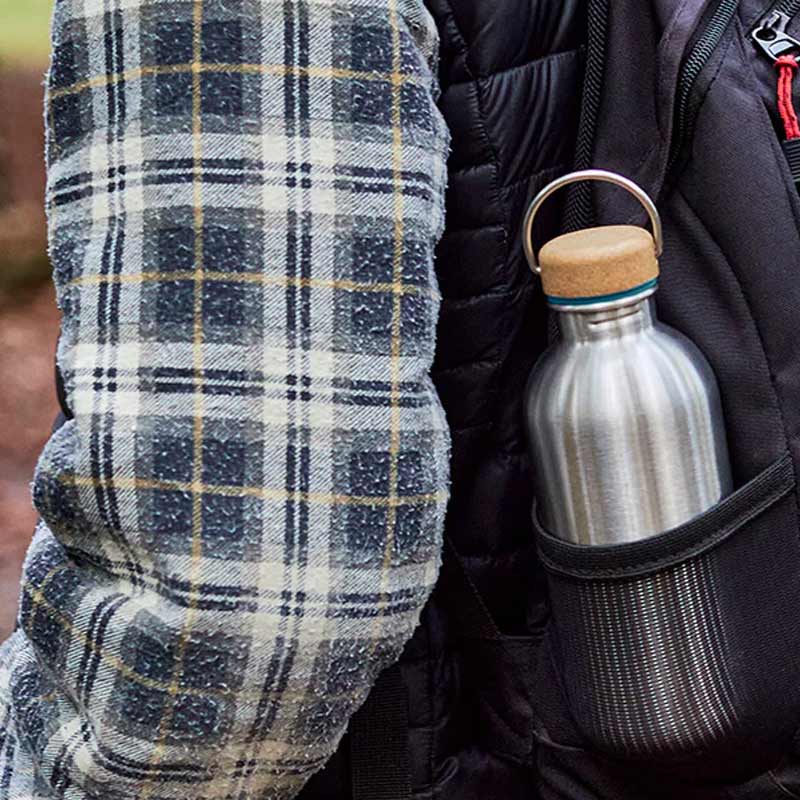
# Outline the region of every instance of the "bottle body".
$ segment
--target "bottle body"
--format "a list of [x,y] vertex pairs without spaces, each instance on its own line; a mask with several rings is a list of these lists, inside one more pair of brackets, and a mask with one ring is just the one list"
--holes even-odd
[[713,506],[733,489],[719,393],[715,376],[700,350],[680,333],[656,320],[651,290],[642,296],[591,306],[559,308],[561,339],[548,349],[535,366],[528,383],[525,401],[528,433],[535,473],[539,517],[546,528],[559,537],[578,544],[613,544],[647,538],[680,525]]

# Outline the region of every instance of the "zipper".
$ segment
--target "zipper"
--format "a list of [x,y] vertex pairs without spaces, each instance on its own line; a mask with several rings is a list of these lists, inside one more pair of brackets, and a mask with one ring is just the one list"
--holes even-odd
[[800,0],[778,0],[774,2],[762,17],[756,29],[761,26],[770,19],[774,15],[781,15],[789,17],[790,19],[800,12]]
[[[573,163],[573,170],[584,170],[593,166],[594,146],[597,134],[600,104],[604,80],[608,38],[609,0],[588,0],[587,17],[587,35],[586,58],[580,116]],[[595,211],[591,187],[586,181],[572,187],[568,195],[562,223],[562,231],[569,232],[591,227],[595,224]],[[560,340],[560,331],[557,320],[557,312],[548,308],[548,342],[552,344]]]
[[[674,165],[685,142],[691,139],[695,123],[695,116],[691,111],[692,94],[698,78],[724,36],[734,18],[739,5],[739,0],[721,0],[717,5],[706,26],[695,42],[681,69],[678,81],[674,129],[668,164],[668,170]],[[780,0],[780,4],[789,3],[800,5],[800,0]]]
[[[690,102],[697,80],[730,26],[739,6],[739,0],[720,0],[703,31],[697,39],[679,74],[676,95],[675,121],[667,166],[667,172],[674,166],[684,144],[692,135],[695,121]],[[589,40],[583,98],[583,111],[579,129],[576,169],[588,168],[591,163],[606,56],[608,0],[589,0]],[[568,202],[565,229],[572,230],[589,226],[593,215],[591,198],[584,184],[576,188]],[[772,6],[793,13],[800,11],[800,0],[779,0]]]
[[[573,170],[584,170],[593,167],[594,148],[605,71],[606,51],[608,34],[609,0],[589,0],[587,11],[587,25],[588,33],[581,110],[573,164]],[[564,216],[563,227],[565,232],[591,227],[594,223],[594,211],[591,186],[584,182],[572,187],[569,193]],[[554,311],[550,318],[555,318]]]
[[791,37],[786,31],[787,26],[800,11],[800,0],[781,0],[772,7],[751,32],[751,37],[760,50],[773,62],[784,55],[800,52],[800,40]]
[[[675,120],[667,165],[668,172],[673,168],[685,143],[692,138],[696,119],[691,107],[691,100],[697,80],[731,25],[739,6],[739,0],[720,0],[702,32],[697,38],[680,71],[676,92]],[[583,114],[579,131],[579,140],[584,146],[579,148],[576,162],[589,167],[593,148],[604,68],[607,31],[605,20],[609,0],[590,0],[590,11],[595,7],[594,24],[590,14],[589,50],[583,100]],[[781,27],[778,45],[782,42],[786,45],[796,43],[800,55],[800,40],[795,40],[784,31],[787,23],[800,12],[800,0],[777,0],[769,8],[751,34],[763,51],[771,55],[765,47],[766,40],[754,34],[765,27],[774,27],[776,22]],[[586,227],[591,217],[591,201],[588,195],[577,196],[568,204],[566,230],[573,230],[578,227]],[[800,171],[800,148],[795,159]]]
[[800,55],[800,41],[787,33],[787,27],[800,11],[800,0],[778,0],[761,19],[750,34],[755,45],[777,70],[779,76],[777,81],[778,107],[784,127],[785,137],[781,143],[794,184],[800,191],[800,126],[793,102],[793,84],[798,68],[798,59]]

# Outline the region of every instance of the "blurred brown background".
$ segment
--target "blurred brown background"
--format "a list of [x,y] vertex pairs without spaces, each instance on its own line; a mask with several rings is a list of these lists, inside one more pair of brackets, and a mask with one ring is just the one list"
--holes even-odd
[[42,111],[43,77],[46,66],[50,0],[0,0],[0,642],[12,631],[16,609],[21,564],[37,518],[31,506],[29,486],[35,464],[57,412],[53,376],[53,363],[59,318],[54,299],[46,251]]

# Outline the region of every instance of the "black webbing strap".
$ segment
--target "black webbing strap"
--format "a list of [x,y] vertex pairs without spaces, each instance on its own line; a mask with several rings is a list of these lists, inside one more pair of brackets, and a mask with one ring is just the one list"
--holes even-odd
[[[350,724],[352,800],[411,800],[408,724],[408,693],[398,665],[394,665],[382,673],[364,705],[354,716]],[[452,542],[446,538],[441,580],[441,589],[463,636],[468,639],[501,640],[501,635]]]
[[445,555],[440,586],[442,602],[447,604],[451,621],[457,624],[470,667],[463,672],[463,680],[481,695],[478,704],[482,709],[479,713],[478,736],[493,752],[502,753],[523,763],[532,763],[534,744],[533,735],[532,704],[522,698],[532,698],[538,640],[530,636],[505,636],[499,629],[465,563],[450,539],[445,542]]
[[500,640],[502,637],[499,630],[473,581],[470,577],[462,559],[448,536],[445,540],[445,546],[441,580],[443,592],[462,636],[468,639]]
[[800,139],[791,139],[783,142],[782,147],[786,156],[793,182],[800,192]]
[[409,744],[408,692],[398,666],[394,665],[381,674],[364,706],[355,714],[349,726],[351,747],[352,793],[353,800],[407,800],[411,799]]

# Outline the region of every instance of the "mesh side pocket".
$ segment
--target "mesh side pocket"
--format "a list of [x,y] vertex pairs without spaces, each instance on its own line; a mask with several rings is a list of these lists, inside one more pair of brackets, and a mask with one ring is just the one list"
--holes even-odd
[[677,754],[702,749],[731,734],[735,727],[734,700],[723,637],[724,629],[717,600],[712,556],[704,556],[653,575],[625,581],[552,581],[552,596],[563,652],[583,654],[582,659],[568,658],[565,664],[567,684],[587,691],[592,702],[586,719],[587,735],[614,752],[642,756]]
[[564,543],[539,529],[540,552],[550,578],[554,651],[572,717],[583,735],[598,749],[612,756],[672,764],[702,761],[712,774],[716,757],[762,764],[779,756],[800,722],[800,625],[800,560],[792,464],[787,456],[713,509],[687,525],[642,542],[606,547],[587,547]]

